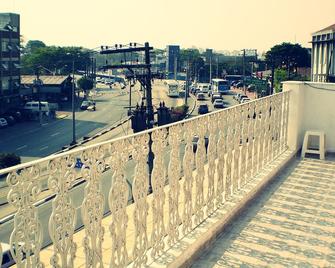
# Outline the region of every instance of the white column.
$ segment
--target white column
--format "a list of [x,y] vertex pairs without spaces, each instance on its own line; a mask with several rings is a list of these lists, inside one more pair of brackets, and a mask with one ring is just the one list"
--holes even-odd
[[294,150],[298,149],[302,146],[301,142],[303,134],[302,132],[304,104],[304,92],[303,88],[304,86],[303,82],[288,81],[283,83],[283,91],[290,91],[289,104],[288,127],[288,134],[287,142],[290,150]]

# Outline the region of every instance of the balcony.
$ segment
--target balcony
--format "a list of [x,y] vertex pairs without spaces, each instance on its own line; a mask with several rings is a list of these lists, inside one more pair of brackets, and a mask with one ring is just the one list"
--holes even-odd
[[[326,134],[326,148],[328,152],[335,152],[335,121],[330,110],[335,101],[335,84],[288,82],[284,85],[284,92],[206,115],[132,135],[55,155],[0,171],[0,175],[7,175],[4,199],[9,203],[5,207],[12,215],[1,222],[0,236],[2,241],[10,244],[17,267],[38,267],[42,265],[53,267],[145,267],[176,267],[192,265],[216,238],[227,233],[226,228],[259,196],[274,179],[284,172],[291,165],[297,161],[295,157],[301,146],[305,130],[323,130]],[[317,161],[321,166],[330,165],[329,172],[321,173],[331,181],[333,162]],[[202,256],[201,261],[206,263],[211,253],[211,247],[209,253]]]

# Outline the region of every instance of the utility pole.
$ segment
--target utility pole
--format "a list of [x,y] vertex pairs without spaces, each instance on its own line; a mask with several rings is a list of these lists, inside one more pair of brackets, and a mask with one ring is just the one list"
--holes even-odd
[[185,91],[185,105],[187,105],[187,101],[189,89],[189,60],[187,63],[186,76]]
[[246,50],[244,48],[243,50],[243,81],[244,95],[246,93],[245,80],[245,54]]
[[174,55],[174,79],[177,80],[177,55]]
[[209,59],[210,61],[210,68],[209,79],[209,83],[211,83],[212,79],[212,54],[211,54]]
[[216,71],[216,78],[219,78],[219,56],[217,56],[216,66],[217,64],[216,68],[217,66]]
[[76,144],[76,139],[75,122],[75,85],[74,68],[74,60],[73,58],[72,65],[72,137],[73,135],[72,140],[71,146],[72,145]]

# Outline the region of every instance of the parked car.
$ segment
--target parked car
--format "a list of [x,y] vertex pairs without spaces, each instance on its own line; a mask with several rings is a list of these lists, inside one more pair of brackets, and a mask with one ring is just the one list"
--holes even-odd
[[22,121],[23,119],[22,113],[20,111],[13,109],[10,110],[5,113],[5,116],[10,116],[14,117],[15,121],[18,122]]
[[240,103],[242,98],[249,98],[245,95],[240,94],[238,98],[236,100]]
[[11,126],[15,124],[16,122],[15,118],[12,116],[4,116],[4,118],[7,122],[8,126]]
[[250,91],[255,91],[256,88],[254,84],[250,84],[249,86],[248,84],[247,90]]
[[[28,102],[24,105],[24,109],[31,112],[39,112],[39,110],[41,110],[41,112],[49,112],[51,108],[48,102],[42,101],[43,102],[34,101],[30,101],[32,102]],[[39,105],[41,105],[41,106],[39,109]]]
[[1,268],[6,268],[11,266],[15,264],[14,258],[12,257],[10,249],[10,245],[6,243],[1,243],[1,246],[3,251],[2,255],[2,259]]
[[215,99],[215,100],[213,104],[214,108],[224,108],[224,103],[222,99]]
[[223,99],[220,93],[213,93],[211,97],[211,101],[213,104],[216,99],[220,99],[223,100]]
[[234,99],[238,101],[240,97],[240,96],[243,94],[239,93],[235,95],[234,94],[233,99]]
[[242,98],[240,103],[242,104],[243,103],[249,102],[250,100],[248,97],[246,98]]
[[198,106],[198,114],[205,114],[209,112],[208,105],[206,104],[202,104]]
[[87,110],[88,108],[89,107],[93,105],[95,106],[95,103],[91,101],[87,100],[83,101],[80,107],[81,110]]
[[200,92],[198,93],[197,94],[197,100],[205,100],[206,98],[205,99],[205,94]]
[[239,82],[235,84],[235,87],[240,88],[244,86],[243,83],[244,82]]
[[8,126],[7,120],[4,118],[0,118],[0,128],[4,128]]
[[92,103],[92,105],[89,105],[86,110],[91,111],[96,111],[96,107],[95,103]]

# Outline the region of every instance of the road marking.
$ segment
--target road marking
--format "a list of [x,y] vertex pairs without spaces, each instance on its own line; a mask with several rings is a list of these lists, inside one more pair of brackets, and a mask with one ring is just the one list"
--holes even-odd
[[48,146],[43,146],[45,147],[40,148],[40,151],[44,150],[48,148]]
[[48,123],[44,123],[44,124],[41,125],[44,126],[48,125]]
[[27,145],[22,145],[24,146],[19,147],[16,149],[17,151],[27,147]]
[[60,134],[60,132],[57,132],[51,135],[53,137]]

